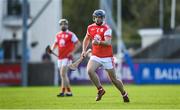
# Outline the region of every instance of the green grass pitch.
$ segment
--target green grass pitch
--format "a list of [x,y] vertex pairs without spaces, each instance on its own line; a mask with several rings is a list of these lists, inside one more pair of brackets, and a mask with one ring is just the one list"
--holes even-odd
[[113,85],[104,85],[104,89],[106,90],[106,94],[104,96],[101,101],[97,102],[95,101],[96,93],[97,92],[95,87],[90,85],[86,85],[88,86],[72,86],[72,88],[74,95],[73,97],[62,97],[60,98],[56,97],[56,96],[59,91],[59,87],[0,87],[0,109],[9,109],[13,108],[20,109],[27,109],[25,108],[32,109],[112,109],[166,109],[180,109],[180,85],[125,85],[125,87],[129,94],[130,99],[131,103],[123,103],[120,94]]

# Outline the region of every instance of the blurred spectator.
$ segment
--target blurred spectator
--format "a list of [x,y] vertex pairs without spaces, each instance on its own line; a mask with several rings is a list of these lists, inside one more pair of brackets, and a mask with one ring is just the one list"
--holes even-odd
[[42,56],[42,61],[45,62],[51,62],[51,57],[46,51]]

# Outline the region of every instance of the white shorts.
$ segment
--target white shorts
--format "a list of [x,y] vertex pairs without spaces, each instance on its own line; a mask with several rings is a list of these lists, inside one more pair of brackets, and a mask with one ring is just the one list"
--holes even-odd
[[114,67],[114,61],[113,57],[100,58],[100,57],[95,56],[91,56],[90,59],[91,60],[95,61],[101,64],[104,68],[105,69],[113,69]]
[[63,66],[67,66],[71,64],[72,64],[72,60],[67,58],[63,58],[65,59],[59,59],[58,62],[58,66],[59,68]]

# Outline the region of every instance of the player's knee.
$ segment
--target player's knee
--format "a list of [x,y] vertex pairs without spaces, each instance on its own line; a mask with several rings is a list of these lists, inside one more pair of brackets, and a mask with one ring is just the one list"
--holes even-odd
[[64,78],[66,77],[65,73],[61,73],[61,77]]
[[114,83],[118,80],[114,77],[110,77],[111,82]]

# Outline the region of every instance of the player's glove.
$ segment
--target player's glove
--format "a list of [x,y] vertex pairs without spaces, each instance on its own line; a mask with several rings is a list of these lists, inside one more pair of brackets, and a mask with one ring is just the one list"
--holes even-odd
[[49,44],[46,48],[46,52],[50,54],[52,53],[52,51],[50,47],[50,46]]

